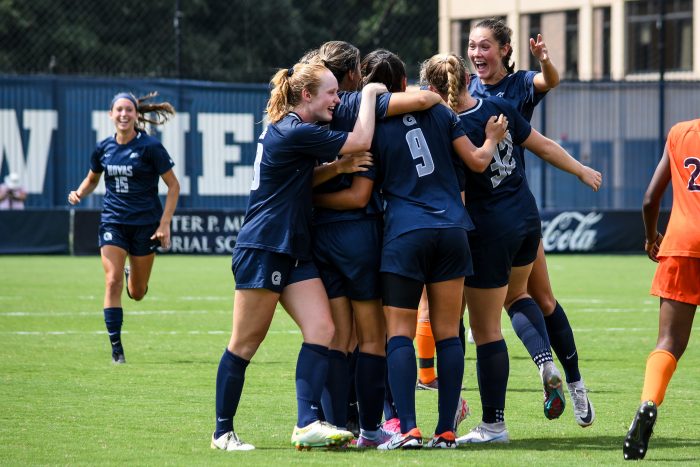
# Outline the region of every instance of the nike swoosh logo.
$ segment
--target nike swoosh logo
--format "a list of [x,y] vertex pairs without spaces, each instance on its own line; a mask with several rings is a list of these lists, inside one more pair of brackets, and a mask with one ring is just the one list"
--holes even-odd
[[566,360],[569,360],[575,356],[577,352],[577,350],[576,350],[570,355],[565,356]]
[[585,423],[590,423],[592,418],[592,413],[590,405],[590,403],[588,400],[587,405],[587,413],[586,417],[582,417],[581,420]]
[[223,418],[217,417],[217,421],[219,422],[223,422],[228,420],[228,418]]

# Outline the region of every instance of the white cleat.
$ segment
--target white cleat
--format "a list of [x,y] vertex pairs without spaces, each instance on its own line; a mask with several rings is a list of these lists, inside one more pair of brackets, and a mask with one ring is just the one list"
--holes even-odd
[[456,441],[458,445],[484,443],[509,443],[509,435],[504,422],[492,423],[486,423],[482,422],[463,437],[458,437]]
[[456,433],[460,424],[471,414],[470,409],[466,400],[460,396],[458,405],[457,410],[455,414],[454,426],[454,430]]
[[214,434],[212,434],[211,447],[213,449],[218,449],[226,451],[250,451],[256,448],[252,445],[244,442],[239,439],[235,432],[229,431],[218,438],[214,439]]
[[303,428],[295,427],[291,439],[291,444],[299,450],[308,449],[315,447],[337,447],[345,445],[354,439],[354,435],[349,431],[340,429],[331,424],[317,420]]
[[595,420],[595,411],[588,397],[589,390],[585,387],[583,380],[578,381],[567,384],[569,393],[574,406],[574,416],[578,424],[582,427],[587,427],[593,424]]
[[467,342],[470,344],[475,344],[475,342],[471,328],[469,328],[468,331],[467,338]]

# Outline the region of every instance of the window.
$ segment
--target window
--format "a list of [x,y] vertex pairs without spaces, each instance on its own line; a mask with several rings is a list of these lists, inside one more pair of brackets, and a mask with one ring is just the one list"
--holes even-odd
[[578,48],[579,42],[578,27],[578,10],[571,10],[566,12],[565,41],[565,62],[564,79],[578,79]]
[[627,35],[627,73],[642,73],[660,71],[660,37],[659,18],[663,4],[664,32],[664,56],[663,63],[665,71],[692,71],[692,16],[693,4],[692,0],[642,1],[626,1]]
[[[527,37],[530,38],[537,38],[537,34],[542,33],[541,24],[541,14],[529,14],[529,25]],[[529,70],[540,70],[540,65],[537,58],[530,53],[529,54]],[[529,50],[529,44],[526,42],[522,45]]]

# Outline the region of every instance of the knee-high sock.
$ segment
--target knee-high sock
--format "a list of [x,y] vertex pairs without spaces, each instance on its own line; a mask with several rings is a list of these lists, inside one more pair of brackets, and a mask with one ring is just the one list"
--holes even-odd
[[121,336],[120,337],[123,321],[123,309],[120,307],[112,307],[110,308],[104,308],[103,311],[105,323],[109,338],[113,349],[118,350],[122,349]]
[[321,400],[325,420],[338,427],[344,428],[347,423],[347,399],[349,382],[349,368],[348,359],[346,353],[336,350],[329,350],[328,355],[328,369]]
[[578,363],[578,356],[572,328],[564,311],[557,301],[553,314],[544,318],[548,335],[550,340],[551,346],[558,358],[565,372],[567,384],[581,379]]
[[669,352],[664,350],[656,349],[649,354],[646,366],[644,384],[641,397],[642,402],[649,400],[653,401],[657,406],[661,405],[664,399],[666,390],[675,370],[677,366],[677,359]]
[[482,421],[486,423],[504,422],[504,412],[509,371],[509,363],[507,347],[504,339],[499,341],[476,346],[477,364],[477,378],[482,406]]
[[327,377],[328,367],[328,348],[320,345],[314,344],[303,343],[299,352],[296,369],[296,391],[298,411],[298,415],[297,426],[301,428],[306,426],[318,420],[318,410],[324,385]]
[[428,384],[435,380],[436,376],[434,364],[435,348],[435,343],[431,327],[429,320],[419,320],[417,323],[415,343],[419,369],[418,372],[418,378],[423,384]]
[[406,433],[416,427],[415,400],[415,383],[417,375],[415,356],[415,352],[412,340],[404,336],[395,336],[390,339],[387,346],[387,361],[390,386],[400,421],[402,433]]
[[245,372],[249,362],[226,349],[221,358],[218,369],[216,381],[216,426],[215,437],[217,438],[229,431],[233,431],[233,419],[236,413],[239,403],[245,379]]
[[548,361],[553,361],[550,343],[545,324],[543,315],[539,307],[532,298],[523,298],[512,304],[508,312],[513,328],[518,336],[525,346],[531,357],[538,367]]
[[359,424],[361,429],[371,431],[378,429],[381,423],[383,403],[384,403],[385,389],[386,357],[360,352],[357,357],[356,370],[355,374],[359,412]]
[[349,384],[347,390],[347,415],[348,423],[345,427],[349,426],[351,421],[353,421],[359,425],[358,402],[356,383],[356,375],[357,361],[359,353],[359,346],[356,346],[354,350],[348,354],[349,380]]
[[464,354],[458,337],[453,337],[436,342],[438,372],[440,372],[440,381],[438,391],[438,420],[435,433],[440,434],[445,432],[454,430],[455,419],[455,415],[459,401],[464,368]]
[[384,419],[388,421],[389,420],[394,418],[398,418],[398,414],[391,391],[391,387],[389,383],[388,368],[388,364],[385,374],[385,391],[383,409],[384,415]]

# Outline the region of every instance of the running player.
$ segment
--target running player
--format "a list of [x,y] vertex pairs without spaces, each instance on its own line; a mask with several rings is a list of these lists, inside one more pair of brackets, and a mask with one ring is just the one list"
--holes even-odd
[[[490,96],[500,96],[516,108],[527,121],[531,120],[534,109],[544,97],[548,91],[559,84],[559,75],[549,56],[547,47],[541,35],[530,39],[530,50],[540,63],[541,71],[514,70],[514,66],[510,61],[512,53],[511,40],[512,30],[500,19],[487,19],[477,23],[471,30],[468,45],[468,57],[476,71],[476,75],[472,75],[469,84],[469,93],[476,98],[484,98]],[[572,329],[564,310],[554,297],[548,274],[543,245],[540,239],[536,259],[528,280],[527,292],[531,296],[515,302],[508,312],[513,326],[519,336],[529,335],[535,329],[543,342],[549,342],[564,369],[568,388],[574,407],[574,416],[578,424],[583,427],[591,425],[595,419],[595,413],[579,368],[577,350]],[[541,347],[536,342],[523,339],[524,343],[532,358],[536,359]],[[545,402],[559,395],[545,389],[546,395]],[[558,413],[545,410],[547,418],[558,418]],[[554,403],[554,407],[564,404],[564,399]]]
[[[509,437],[505,424],[504,410],[509,367],[507,348],[500,327],[501,308],[510,310],[518,301],[528,297],[526,287],[527,281],[541,236],[540,220],[536,204],[525,177],[523,151],[517,151],[515,146],[522,145],[553,165],[577,176],[582,182],[595,190],[599,188],[601,180],[600,174],[576,161],[558,145],[540,134],[506,101],[497,97],[480,100],[474,98],[467,92],[468,78],[465,61],[454,55],[435,55],[424,63],[421,72],[422,83],[441,95],[459,115],[467,136],[477,144],[485,140],[484,124],[494,113],[503,113],[508,119],[508,134],[493,153],[488,169],[482,173],[469,170],[465,171],[465,202],[467,210],[475,225],[475,230],[469,232],[469,241],[473,256],[474,274],[465,279],[465,290],[471,327],[477,347],[477,372],[483,412],[481,424],[466,435],[458,439],[458,443],[509,442]],[[545,342],[539,342],[540,349],[536,361],[540,367],[545,384],[554,390],[550,372],[552,357]],[[539,339],[536,335],[531,335],[526,339]]]
[[[442,377],[438,393],[438,423],[428,447],[455,448],[455,415],[458,404],[464,363],[463,354],[457,334],[464,276],[472,271],[466,232],[472,225],[462,203],[457,172],[455,150],[474,168],[484,170],[498,141],[503,135],[505,121],[493,118],[488,130],[491,137],[482,148],[476,149],[465,136],[454,113],[443,106],[436,106],[426,111],[401,115],[383,120],[377,126],[371,151],[379,168],[378,178],[385,201],[385,226],[381,261],[382,283],[382,299],[388,332],[387,359],[391,391],[399,414],[401,431],[377,448],[383,450],[420,448],[423,444],[421,432],[417,427],[415,409],[416,360],[413,346],[417,309],[422,290],[426,284],[432,306],[430,311],[436,340],[438,369]],[[405,91],[406,75],[404,65],[396,55],[386,50],[377,50],[367,55],[362,62],[363,80],[368,83],[381,82],[392,92]]]
[[[657,416],[657,408],[662,404],[667,387],[688,344],[695,313],[700,302],[700,233],[697,227],[697,220],[700,216],[700,119],[690,121],[678,123],[670,130],[664,152],[645,194],[643,205],[643,215],[646,235],[645,248],[650,259],[659,263],[652,283],[651,294],[660,297],[659,329],[656,347],[648,356],[641,398],[642,402],[634,418],[623,444],[623,453],[625,460],[644,459]],[[665,237],[658,232],[658,219],[661,200],[670,180],[672,184],[673,202],[671,214]]]
[[[176,112],[170,103],[149,103],[156,93],[137,98],[131,93],[123,92],[115,95],[111,103],[109,115],[116,128],[115,134],[100,142],[92,154],[88,174],[77,189],[68,194],[68,203],[75,205],[95,190],[103,172],[105,173],[105,192],[98,239],[105,276],[104,317],[112,351],[112,361],[117,364],[126,363],[121,335],[123,312],[121,297],[126,273],[126,295],[139,302],[146,294],[157,247],[170,248],[170,223],[178,201],[179,183],[172,169],[174,163],[161,143],[144,131],[145,123],[159,125],[166,122]],[[159,177],[167,186],[165,209],[161,204],[158,194]],[[124,267],[128,256],[130,267]]]
[[337,79],[322,65],[298,64],[291,68],[279,70],[271,80],[272,89],[267,109],[270,124],[260,136],[254,166],[254,174],[247,211],[232,257],[232,268],[236,285],[231,339],[220,361],[216,382],[216,429],[212,436],[211,447],[229,451],[254,449],[253,445],[241,441],[234,431],[233,422],[243,388],[246,367],[267,334],[276,306],[279,301],[301,329],[303,340],[296,365],[297,419],[290,442],[298,448],[343,445],[353,438],[351,433],[318,420],[318,410],[328,367],[328,348],[334,329],[326,294],[311,257],[310,235],[312,174],[317,160],[333,160],[338,155],[368,150],[373,135],[376,94],[387,90],[381,85],[365,87],[358,118],[352,133],[334,131],[315,122],[331,120],[334,108],[339,104]]

